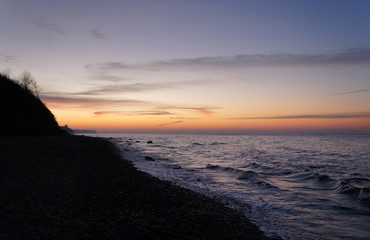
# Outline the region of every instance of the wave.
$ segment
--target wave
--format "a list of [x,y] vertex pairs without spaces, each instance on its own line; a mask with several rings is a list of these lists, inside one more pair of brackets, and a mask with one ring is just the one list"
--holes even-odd
[[258,177],[258,173],[254,171],[250,170],[242,170],[230,167],[225,167],[217,165],[209,164],[207,164],[206,168],[208,169],[221,170],[223,171],[236,173],[236,178],[240,180],[244,180]]
[[321,155],[323,155],[324,156],[335,157],[344,158],[348,158],[352,156],[348,154],[333,153],[325,153]]
[[214,142],[209,144],[212,146],[221,145],[225,145],[228,143],[218,142]]
[[237,172],[242,170],[240,170],[235,168],[229,167],[225,167],[217,165],[209,164],[207,164],[206,167],[208,169],[218,169],[226,171],[233,171]]
[[255,171],[251,170],[242,170],[230,167],[225,167],[217,165],[209,164],[207,164],[206,168],[209,169],[215,170],[219,170],[235,174],[235,178],[239,180],[253,183],[261,187],[266,188],[272,188],[279,189],[278,187],[271,184],[263,180],[259,173]]
[[191,144],[197,146],[202,146],[203,144],[195,142],[196,143]]
[[223,166],[212,164],[207,164],[206,169],[228,172],[235,175],[235,178],[242,181],[247,181],[266,188],[280,188],[266,181],[266,178],[270,178],[278,175],[278,176],[282,177],[290,182],[299,183],[306,185],[311,185],[318,189],[344,194],[350,196],[367,205],[370,205],[370,188],[366,186],[370,181],[370,179],[358,177],[345,179],[337,179],[332,177],[327,174],[314,172],[307,169],[302,172],[293,172],[287,169],[281,169],[277,168],[273,169],[254,162],[242,166],[242,168],[247,168],[242,170],[237,168]]
[[242,172],[238,178],[237,176],[237,179],[242,180],[248,180],[254,178],[254,179],[258,177],[260,175],[256,172],[252,171],[242,171]]
[[325,174],[312,172],[301,172],[299,173],[290,174],[286,177],[291,180],[289,181],[296,182],[302,182],[314,184],[321,189],[330,191],[345,195],[350,196],[367,205],[370,205],[370,187],[368,187],[370,179],[364,178],[357,178],[337,179]]
[[[370,188],[368,187],[356,185],[353,183],[353,179],[344,179],[346,180],[341,180],[336,189],[337,192],[341,194],[345,194],[353,197],[365,204],[370,206]],[[363,179],[366,181],[370,181],[369,179]]]
[[252,162],[250,163],[241,167],[245,168],[260,168],[261,166],[261,164],[258,164],[254,162]]
[[291,169],[286,168],[277,166],[267,166],[253,162],[246,165],[241,166],[240,168],[247,169],[249,170],[250,169],[254,170],[261,174],[263,174],[267,176],[283,176],[288,175],[293,173]]
[[249,170],[250,169],[256,170],[263,173],[263,172],[266,173],[272,173],[272,171],[274,171],[278,169],[279,168],[273,167],[272,167],[261,164],[254,162],[252,162],[246,165],[241,166],[241,168],[244,168]]
[[298,172],[292,173],[292,172],[287,174],[287,178],[291,179],[297,182],[310,181],[314,183],[318,183],[331,182],[336,180],[334,179],[329,176],[325,174],[315,173],[317,172],[304,171],[306,172]]

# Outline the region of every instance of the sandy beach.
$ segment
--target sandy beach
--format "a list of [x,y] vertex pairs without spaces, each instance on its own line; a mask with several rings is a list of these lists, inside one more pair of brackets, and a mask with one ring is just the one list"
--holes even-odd
[[245,218],[243,214],[228,208],[218,201],[153,177],[135,169],[129,161],[122,159],[114,145],[103,139],[78,136],[59,136],[57,137],[12,137],[0,138],[0,239],[267,239],[257,227]]

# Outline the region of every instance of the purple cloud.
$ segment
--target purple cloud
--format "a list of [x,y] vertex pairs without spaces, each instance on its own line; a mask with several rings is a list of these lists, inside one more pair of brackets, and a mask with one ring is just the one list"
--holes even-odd
[[336,119],[357,118],[370,118],[370,112],[362,112],[358,113],[351,113],[331,114],[317,114],[297,115],[286,115],[276,116],[256,117],[251,117],[233,118],[229,118],[232,120],[265,120],[286,119]]

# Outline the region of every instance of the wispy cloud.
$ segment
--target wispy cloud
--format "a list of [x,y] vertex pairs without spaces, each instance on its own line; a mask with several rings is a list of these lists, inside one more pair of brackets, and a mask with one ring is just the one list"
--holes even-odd
[[147,111],[102,111],[94,112],[94,115],[99,117],[108,116],[146,116],[144,115],[154,116],[171,115],[172,113],[165,111],[157,111],[149,110]]
[[127,64],[123,62],[108,62],[85,65],[86,69],[91,69],[104,71],[121,69],[122,70],[134,69],[147,70],[172,70],[176,69],[183,70],[187,69],[192,70],[197,67],[207,68],[210,67],[240,67],[263,66],[275,66],[312,65],[316,65],[355,64],[370,64],[370,48],[359,48],[357,49],[350,49],[342,51],[318,54],[279,54],[265,55],[261,54],[247,55],[223,56],[215,57],[206,57],[163,60],[159,61],[137,64]]
[[343,95],[347,95],[354,94],[363,93],[370,92],[370,89],[363,89],[359,90],[349,91],[343,92],[332,94],[329,96]]
[[[147,103],[148,105],[152,105],[150,109],[145,110],[127,111],[98,111],[93,113],[96,114],[94,115],[103,117],[104,116],[120,116],[118,115],[127,116],[153,115],[152,116],[158,115],[156,116],[163,115],[175,115],[174,111],[170,111],[172,110],[191,110],[196,112],[201,115],[208,117],[212,117],[214,113],[208,108],[194,107],[168,106],[164,105],[158,107],[159,103]],[[170,117],[170,119],[179,120],[190,120],[199,119],[201,118],[197,118],[175,117]]]
[[15,60],[15,57],[13,56],[8,55],[1,52],[0,53],[0,61],[7,62]]
[[170,119],[179,120],[197,120],[201,118],[186,117],[170,117]]
[[39,17],[32,20],[32,21],[36,27],[37,26],[40,30],[44,31],[61,35],[65,35],[65,32],[63,28],[58,25],[47,20],[42,17]]
[[118,99],[120,100],[112,99],[100,99],[96,98],[76,97],[51,96],[44,95],[40,98],[48,104],[48,105],[60,107],[64,109],[67,108],[79,109],[83,108],[94,109],[101,107],[116,107],[118,106],[123,107],[128,106],[143,107],[153,104],[152,103],[143,101],[128,99]]
[[338,119],[359,118],[370,118],[370,112],[360,112],[358,113],[349,113],[329,114],[317,114],[297,115],[291,115],[271,116],[252,117],[232,118],[228,118],[231,120],[265,120],[292,119]]
[[112,75],[112,74],[105,71],[90,71],[91,76],[88,78],[94,80],[108,81],[113,82],[117,82],[129,80],[127,77],[118,76]]
[[[179,106],[170,105],[157,102],[153,102],[130,99],[110,99],[98,98],[83,96],[77,96],[73,94],[61,94],[57,96],[54,94],[47,94],[40,97],[51,109],[76,110],[76,111],[84,109],[93,111],[94,116],[102,117],[117,116],[143,116],[148,115],[155,116],[172,115],[177,116],[183,112],[182,110],[195,112],[204,117],[212,117],[214,113],[213,109],[220,109],[217,107],[207,107]],[[197,118],[179,118],[179,120],[186,120],[199,119]],[[129,109],[131,110],[124,110]]]
[[92,38],[102,40],[100,39],[105,39],[106,37],[100,30],[95,28],[96,29],[91,29],[89,33],[90,33],[90,35]]
[[175,122],[171,122],[157,125],[159,127],[161,127],[171,125],[182,123],[185,121],[173,121]]
[[[211,108],[202,108],[193,107],[191,108],[183,108],[181,109],[186,109],[195,111],[201,114],[209,117],[213,116],[214,112],[211,109]],[[212,108],[213,109],[214,109],[216,108]]]
[[84,67],[86,71],[87,70],[90,75],[89,79],[104,81],[119,82],[125,80],[130,80],[127,77],[117,76],[117,74],[112,73],[114,69],[105,70],[103,69],[95,68],[94,65],[89,64],[91,65],[87,65]]
[[92,70],[106,70],[119,69],[123,69],[128,68],[131,66],[126,64],[122,62],[105,62],[103,63],[86,64],[85,69]]
[[120,84],[116,84],[104,85],[85,91],[76,93],[76,94],[81,95],[100,95],[116,93],[122,93],[143,92],[150,91],[167,89],[179,87],[192,86],[199,84],[204,84],[204,82],[202,81],[189,81],[187,82],[167,82],[145,83],[140,83]]
[[211,117],[213,116],[215,112],[213,111],[216,109],[222,109],[219,107],[198,107],[180,106],[166,106],[163,108],[168,109],[174,109],[185,110],[189,110],[197,113],[207,117]]
[[168,88],[170,87],[170,84],[163,84],[159,83],[155,84],[139,83],[135,83],[131,84],[127,84],[109,85],[103,86],[90,90],[78,93],[76,94],[85,95],[96,95],[116,93],[140,92],[146,91],[153,90]]

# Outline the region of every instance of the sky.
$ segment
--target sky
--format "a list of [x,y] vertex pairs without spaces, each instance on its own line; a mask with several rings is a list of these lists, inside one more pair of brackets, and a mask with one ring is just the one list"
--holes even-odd
[[370,133],[370,0],[364,0],[186,0],[66,0],[62,1],[46,0],[0,0],[0,71],[11,71],[11,77],[16,78],[24,71],[29,71],[41,87],[41,98],[53,113],[60,125],[67,125],[74,129],[94,129],[100,131],[210,133],[333,132]]

